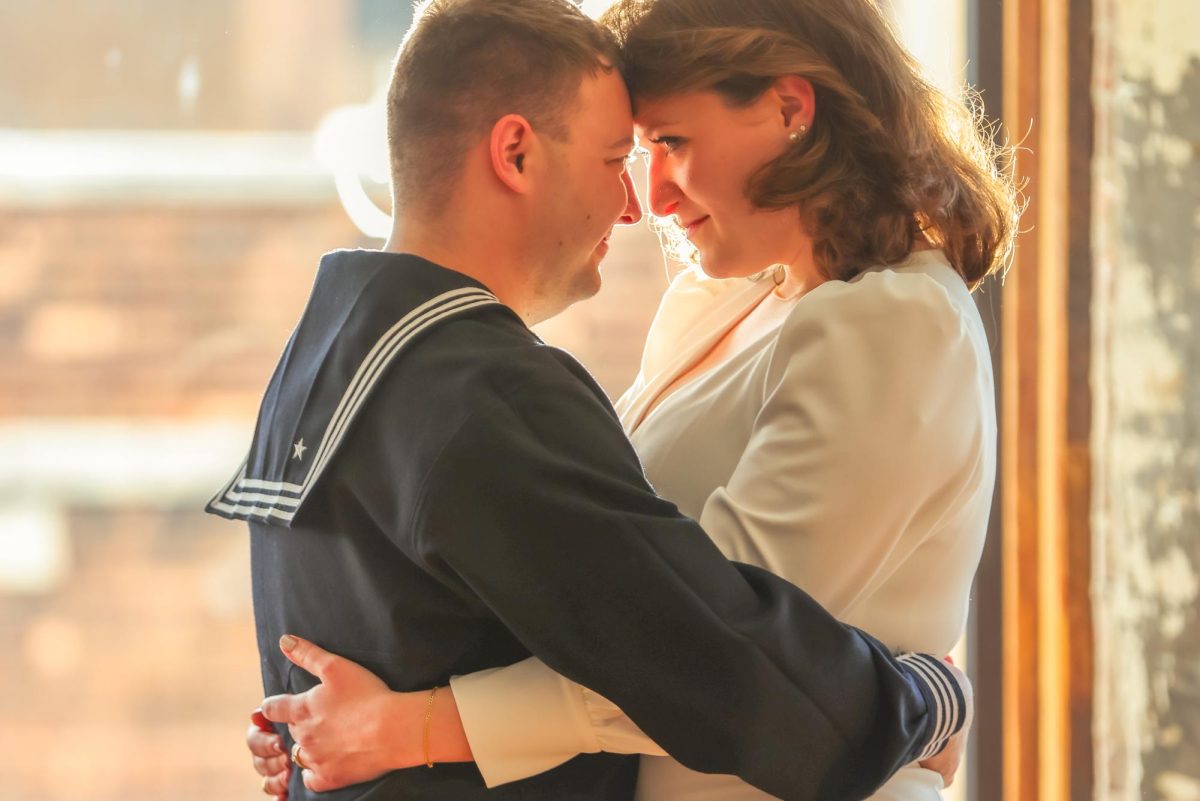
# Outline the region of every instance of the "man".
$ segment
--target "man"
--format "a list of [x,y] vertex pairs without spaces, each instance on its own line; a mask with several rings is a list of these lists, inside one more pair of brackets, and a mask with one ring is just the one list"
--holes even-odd
[[[537,656],[553,669],[613,700],[654,740],[690,768],[736,775],[783,799],[864,798],[900,766],[937,748],[964,723],[964,696],[950,673],[930,658],[916,671],[866,635],[836,622],[804,593],[764,571],[726,561],[697,525],[653,493],[603,391],[569,355],[544,345],[526,327],[595,292],[612,225],[642,216],[624,165],[632,140],[630,103],[607,35],[565,0],[436,0],[425,8],[399,52],[388,102],[396,227],[383,252],[340,251],[324,257],[308,305],[266,391],[247,464],[209,506],[214,513],[251,521],[255,611],[266,693],[305,692],[315,679],[291,665],[274,646],[283,633],[296,633],[367,666],[394,689],[430,688],[461,674]],[[344,797],[622,799],[631,797],[636,765],[621,756],[591,753],[533,778],[488,791],[470,763],[393,773]],[[288,791],[296,799],[308,794],[296,771]]]

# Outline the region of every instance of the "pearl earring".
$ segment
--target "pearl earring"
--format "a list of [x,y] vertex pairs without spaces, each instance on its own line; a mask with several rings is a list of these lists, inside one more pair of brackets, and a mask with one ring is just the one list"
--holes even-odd
[[803,135],[807,132],[807,128],[805,125],[801,124],[798,131],[794,131],[790,132],[788,138],[791,144],[795,144],[799,142]]

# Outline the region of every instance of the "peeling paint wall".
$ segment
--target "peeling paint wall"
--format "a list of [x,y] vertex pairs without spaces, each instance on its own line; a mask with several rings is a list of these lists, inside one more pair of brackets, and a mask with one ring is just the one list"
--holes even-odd
[[1110,800],[1200,801],[1200,36],[1200,3],[1195,0],[1096,0],[1095,89],[1096,112],[1094,358],[1094,605],[1097,642],[1095,740],[1096,798]]

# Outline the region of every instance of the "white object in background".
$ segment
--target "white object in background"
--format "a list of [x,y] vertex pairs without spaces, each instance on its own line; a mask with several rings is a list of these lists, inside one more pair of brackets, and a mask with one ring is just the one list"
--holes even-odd
[[581,10],[591,18],[596,19],[613,4],[614,0],[584,0],[581,4]]
[[0,594],[47,594],[58,588],[66,577],[69,559],[69,543],[62,514],[58,509],[46,504],[19,501],[14,504],[0,507]]
[[197,101],[202,85],[202,81],[198,59],[194,55],[188,57],[181,66],[178,81],[178,91],[181,111],[188,116],[194,114]]
[[958,97],[965,85],[967,61],[967,4],[962,0],[892,0],[893,17],[904,44],[925,68],[927,76],[951,97]]
[[392,216],[382,211],[371,198],[363,184],[364,178],[378,184],[388,184],[389,172],[386,130],[385,94],[379,93],[368,104],[339,107],[328,113],[319,125],[314,137],[314,150],[318,162],[333,174],[339,199],[351,220],[364,235],[385,240],[391,235]]

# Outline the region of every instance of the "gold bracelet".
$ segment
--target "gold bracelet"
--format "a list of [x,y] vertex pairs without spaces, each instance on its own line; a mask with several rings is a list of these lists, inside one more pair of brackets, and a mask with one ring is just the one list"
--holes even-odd
[[439,687],[434,687],[429,696],[427,701],[424,722],[424,733],[423,742],[426,767],[430,768],[434,767],[434,763],[430,755],[430,732],[432,717],[432,711],[435,697]]

